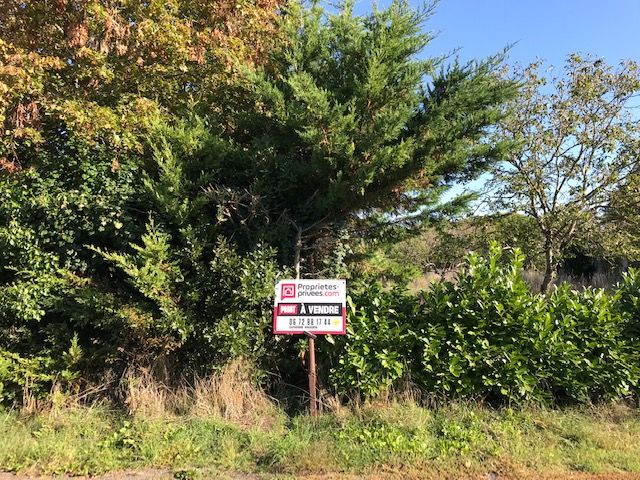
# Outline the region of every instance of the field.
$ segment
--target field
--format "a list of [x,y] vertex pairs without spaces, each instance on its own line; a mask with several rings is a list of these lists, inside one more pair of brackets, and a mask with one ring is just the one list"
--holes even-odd
[[8,472],[18,472],[17,478],[28,478],[35,475],[108,475],[103,478],[194,478],[404,478],[458,479],[463,478],[519,479],[525,478],[617,479],[640,478],[640,414],[637,409],[622,405],[560,409],[523,408],[494,410],[475,404],[451,404],[445,407],[427,408],[409,400],[338,409],[314,419],[306,415],[289,417],[275,406],[269,412],[262,407],[259,413],[248,411],[232,420],[215,413],[174,415],[128,414],[102,406],[84,407],[53,407],[45,412],[29,414],[7,411],[0,415],[0,471],[7,472],[1,478],[16,478]]

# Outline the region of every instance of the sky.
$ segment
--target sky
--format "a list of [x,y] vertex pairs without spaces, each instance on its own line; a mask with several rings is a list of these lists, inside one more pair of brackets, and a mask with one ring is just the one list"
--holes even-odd
[[[457,49],[460,60],[482,59],[499,52],[509,45],[513,45],[506,60],[508,64],[523,66],[540,59],[555,67],[554,71],[559,74],[568,55],[572,53],[591,54],[612,65],[627,59],[640,62],[640,0],[439,0],[433,16],[426,25],[426,29],[438,33],[428,47],[425,56],[437,56]],[[486,175],[466,185],[457,185],[444,195],[443,200],[449,200],[465,190],[479,190],[487,179]],[[364,13],[372,9],[371,0],[356,0],[356,13]],[[381,8],[389,4],[391,0],[379,0],[378,4]],[[419,1],[410,0],[414,6],[422,5]]]
[[[568,54],[576,52],[593,54],[609,63],[616,63],[623,59],[634,59],[640,62],[640,0],[440,0],[433,16],[426,26],[428,30],[439,32],[437,37],[430,45],[426,54],[435,56],[457,48],[461,59],[484,58],[501,50],[509,44],[515,44],[509,54],[508,63],[527,64],[540,58],[560,68]],[[363,12],[372,9],[370,0],[357,0],[356,11]],[[377,3],[381,7],[390,4],[389,0],[382,0]],[[417,7],[421,3],[411,0]]]

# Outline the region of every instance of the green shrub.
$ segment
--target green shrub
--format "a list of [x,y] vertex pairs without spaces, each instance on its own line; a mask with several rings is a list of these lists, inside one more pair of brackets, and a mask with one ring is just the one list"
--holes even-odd
[[413,376],[422,387],[429,391],[448,396],[467,397],[480,396],[492,399],[510,399],[528,398],[540,395],[537,363],[542,352],[537,330],[544,316],[544,298],[531,294],[521,275],[522,255],[516,250],[510,259],[504,261],[501,250],[494,245],[487,260],[471,253],[467,258],[465,266],[455,282],[437,282],[427,294],[418,317],[414,322],[413,332],[417,343],[415,366]]
[[634,269],[630,269],[624,276],[621,284],[618,290],[617,307],[619,314],[623,319],[625,328],[624,333],[628,336],[629,342],[637,347],[640,346],[640,270]]
[[232,220],[215,212],[224,205],[204,190],[214,182],[218,155],[225,151],[201,121],[189,127],[158,125],[150,133],[148,152],[116,156],[112,151],[64,137],[51,152],[42,151],[34,166],[11,173],[0,172],[0,296],[0,351],[11,352],[11,360],[4,361],[0,378],[4,391],[0,402],[10,403],[21,397],[7,391],[19,391],[26,376],[18,366],[28,359],[56,359],[43,371],[58,378],[66,373],[62,358],[75,331],[84,354],[83,377],[99,380],[108,368],[118,373],[135,363],[153,364],[157,360],[182,367],[208,371],[242,355],[271,371],[290,341],[270,335],[273,286],[284,270],[279,266],[278,252],[251,229],[244,238],[231,227]]
[[22,393],[24,388],[28,386],[31,388],[31,392],[37,395],[44,393],[44,386],[49,385],[54,377],[49,373],[52,362],[52,359],[43,357],[24,358],[14,353],[3,350],[0,350],[0,403],[8,403],[16,401]]
[[532,401],[541,402],[580,402],[621,398],[630,394],[640,377],[638,362],[640,355],[628,333],[637,323],[635,311],[638,295],[635,273],[630,274],[619,292],[612,295],[602,290],[572,291],[568,285],[562,285],[549,296],[531,293],[522,276],[523,255],[517,250],[506,255],[494,244],[487,259],[472,253],[467,256],[465,265],[454,282],[445,281],[434,283],[429,291],[413,297],[400,290],[383,291],[378,287],[359,290],[350,302],[348,336],[339,344],[343,349],[330,378],[340,391],[358,391],[368,397],[376,396],[403,377],[430,393],[447,398],[480,398],[499,403]]
[[601,289],[587,289],[581,292],[572,291],[567,283],[558,287],[549,297],[547,303],[548,313],[543,332],[544,356],[540,358],[540,371],[546,374],[545,382],[555,398],[582,401],[619,398],[629,394],[631,388],[638,383],[638,352],[633,348],[624,332],[625,322],[616,309],[616,295],[612,296]]
[[78,343],[78,337],[74,334],[69,349],[57,358],[42,355],[26,357],[0,348],[0,404],[10,404],[20,400],[22,395],[27,393],[38,399],[49,393],[54,381],[63,388],[71,387],[78,378],[79,374],[79,365],[84,354]]
[[342,392],[358,392],[370,397],[379,394],[405,375],[411,340],[404,321],[411,316],[407,309],[411,307],[411,301],[400,288],[385,293],[379,285],[361,285],[362,290],[355,293],[356,300],[348,298],[348,307],[347,338],[338,338],[334,352],[337,358],[331,372],[331,381]]

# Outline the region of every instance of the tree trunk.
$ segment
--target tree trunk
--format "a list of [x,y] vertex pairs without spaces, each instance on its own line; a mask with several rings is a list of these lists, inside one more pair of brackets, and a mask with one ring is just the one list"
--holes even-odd
[[302,229],[296,225],[296,237],[294,251],[294,267],[295,271],[296,279],[300,278],[301,253],[302,245]]
[[547,293],[557,277],[557,273],[554,253],[551,241],[545,241],[545,273],[543,281],[540,289],[541,293]]

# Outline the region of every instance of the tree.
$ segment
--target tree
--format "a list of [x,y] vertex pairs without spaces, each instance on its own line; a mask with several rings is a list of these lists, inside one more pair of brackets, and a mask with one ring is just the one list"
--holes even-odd
[[[193,327],[191,307],[214,324],[231,309],[221,301],[210,300],[213,294],[202,285],[219,285],[218,298],[235,304],[234,313],[261,335],[266,331],[239,285],[245,280],[228,265],[209,268],[210,256],[216,254],[246,271],[260,271],[271,292],[271,258],[237,257],[232,247],[219,242],[209,211],[203,212],[202,192],[225,144],[206,130],[226,129],[230,113],[243,107],[236,80],[240,66],[261,65],[270,47],[281,40],[277,1],[160,0],[6,0],[0,10],[0,248],[0,347],[28,357],[60,358],[75,331],[97,373],[107,362],[175,351],[184,346]],[[221,339],[218,344],[236,353],[252,332],[235,343]],[[257,291],[255,276],[246,290]],[[259,349],[262,343],[255,341],[250,347]],[[268,314],[260,303],[260,314]]]
[[[424,24],[432,12],[431,6],[415,11],[404,1],[396,1],[387,9],[362,16],[353,15],[351,2],[344,3],[336,13],[328,13],[316,6],[304,11],[292,4],[287,11],[286,32],[290,41],[272,52],[272,60],[247,74],[247,89],[257,108],[238,123],[232,137],[247,147],[243,160],[223,165],[220,183],[235,190],[237,198],[249,191],[270,219],[270,230],[280,222],[279,236],[293,238],[299,233],[306,247],[321,244],[339,227],[359,232],[390,224],[415,224],[432,216],[442,190],[458,180],[475,177],[503,153],[506,142],[485,142],[485,136],[503,116],[502,104],[515,95],[516,83],[502,77],[500,56],[464,65],[454,62],[445,67],[437,58],[420,59],[432,36],[424,32]],[[314,271],[310,259],[307,271]]]
[[266,56],[265,52],[280,39],[278,5],[275,0],[179,0],[168,2],[160,0],[5,0],[0,11],[0,124],[0,166],[6,171],[26,168],[33,163],[36,153],[47,149],[50,141],[74,138],[94,144],[110,145],[115,169],[128,152],[142,153],[151,124],[160,119],[170,121],[172,116],[196,112],[208,115],[217,114],[211,123],[224,124],[225,111],[236,106],[233,84],[234,70],[238,64],[260,64]]
[[627,259],[637,261],[640,257],[640,172],[634,172],[612,194],[604,215],[602,229],[604,234],[600,238],[607,239],[603,249],[613,255],[626,257]]
[[[403,270],[418,269],[418,273],[434,272],[442,278],[446,275],[457,271],[464,262],[465,256],[472,251],[482,255],[489,254],[491,245],[495,243],[511,249],[518,248],[523,254],[525,268],[532,268],[539,259],[540,239],[536,233],[533,219],[519,214],[508,214],[504,215],[480,215],[457,219],[456,221],[444,221],[436,223],[425,229],[419,235],[411,236],[401,242],[394,244],[384,252],[390,265],[396,265]],[[378,258],[384,258],[382,251]]]
[[418,60],[430,37],[421,30],[430,10],[415,12],[402,2],[367,16],[355,16],[348,5],[331,15],[290,2],[280,8],[273,2],[193,0],[10,1],[0,14],[0,112],[5,122],[1,140],[0,215],[0,346],[26,356],[60,357],[76,331],[88,366],[123,365],[166,358],[206,369],[240,354],[273,371],[293,341],[270,335],[272,285],[277,277],[290,274],[296,233],[305,247],[306,271],[316,273],[332,258],[339,264],[345,253],[336,247],[334,232],[379,219],[387,224],[420,207],[425,210],[411,219],[416,222],[430,213],[441,190],[458,178],[472,177],[500,154],[503,143],[483,143],[486,133],[502,116],[501,102],[515,94],[515,84],[502,78],[498,57],[485,62],[436,68],[434,60]]
[[545,260],[545,274],[541,289],[546,292],[554,281],[561,254],[579,233],[594,227],[602,216],[602,211],[607,205],[610,193],[623,183],[638,162],[640,151],[640,128],[629,109],[631,99],[640,92],[640,73],[635,62],[623,62],[617,70],[599,60],[572,55],[568,59],[563,76],[547,79],[540,74],[541,63],[532,64],[523,71],[524,86],[519,97],[511,104],[511,113],[498,131],[500,138],[512,141],[517,147],[507,160],[496,165],[491,185],[497,193],[495,207],[525,213],[533,218],[543,238],[543,249]]

